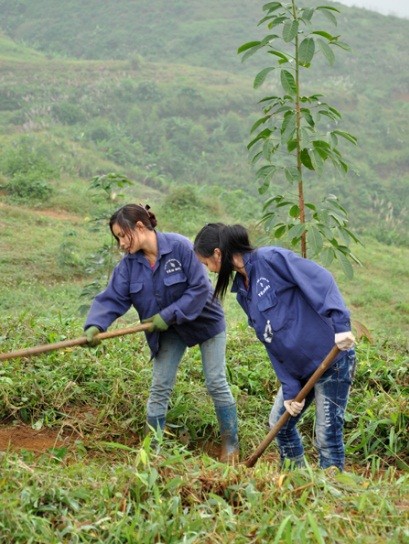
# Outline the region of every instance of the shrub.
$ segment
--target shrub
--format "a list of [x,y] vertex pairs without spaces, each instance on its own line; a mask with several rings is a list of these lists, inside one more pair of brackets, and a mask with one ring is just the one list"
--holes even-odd
[[28,174],[18,174],[14,176],[10,182],[6,184],[5,188],[7,193],[12,196],[22,199],[44,201],[48,199],[53,194],[53,189],[48,182],[43,179],[35,172],[32,172]]
[[59,104],[55,104],[52,108],[52,113],[54,117],[60,122],[66,125],[73,125],[83,120],[84,114],[80,107],[75,104],[68,102],[63,102]]

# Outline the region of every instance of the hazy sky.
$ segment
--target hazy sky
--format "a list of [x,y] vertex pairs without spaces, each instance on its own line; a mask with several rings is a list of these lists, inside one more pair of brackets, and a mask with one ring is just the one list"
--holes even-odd
[[400,17],[404,17],[409,18],[409,0],[336,0],[340,3],[349,6],[361,7],[387,15],[394,15]]

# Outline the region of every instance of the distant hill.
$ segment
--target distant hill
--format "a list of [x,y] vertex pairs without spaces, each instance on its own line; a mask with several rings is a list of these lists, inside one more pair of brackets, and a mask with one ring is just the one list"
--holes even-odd
[[[263,2],[252,0],[201,1],[129,0],[72,0],[65,2],[53,0],[0,0],[1,28],[15,43],[15,49],[26,43],[31,49],[29,54],[22,54],[25,63],[34,63],[24,72],[9,65],[0,87],[0,106],[3,134],[24,125],[26,134],[43,122],[43,130],[58,130],[64,141],[75,140],[75,146],[89,150],[153,188],[166,189],[170,183],[192,183],[202,187],[213,185],[245,190],[258,199],[246,155],[249,127],[260,110],[250,81],[261,66],[266,66],[269,59],[255,56],[243,65],[236,53],[238,46],[258,36],[257,22],[261,18]],[[359,148],[345,148],[346,157],[352,168],[346,179],[340,179],[329,170],[325,180],[311,180],[311,195],[334,191],[352,212],[352,222],[361,228],[385,231],[404,229],[408,204],[409,151],[407,129],[409,125],[409,68],[407,44],[409,21],[329,2],[341,11],[337,33],[352,46],[352,53],[338,51],[333,68],[319,61],[306,82],[308,90],[321,91],[328,102],[338,107],[343,115],[342,127],[359,137]],[[35,51],[42,52],[48,57],[40,69],[41,85],[37,73]],[[6,60],[13,46],[0,44],[0,59]],[[32,98],[32,107],[29,114],[27,94]]]

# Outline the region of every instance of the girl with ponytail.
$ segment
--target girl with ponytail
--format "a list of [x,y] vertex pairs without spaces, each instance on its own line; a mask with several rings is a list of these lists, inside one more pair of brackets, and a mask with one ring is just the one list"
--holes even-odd
[[[335,467],[343,471],[345,459],[343,436],[344,415],[355,365],[354,337],[351,331],[350,315],[332,275],[318,264],[281,247],[269,246],[256,249],[251,245],[247,230],[241,225],[227,225],[220,223],[210,223],[203,227],[194,240],[194,249],[199,259],[209,270],[218,274],[214,296],[223,299],[230,283],[239,303],[247,315],[250,326],[254,328],[258,338],[264,345],[281,385],[270,414],[269,423],[272,428],[287,409],[291,417],[276,436],[282,462],[286,460],[296,466],[304,465],[304,453],[301,438],[295,425],[314,399],[316,407],[316,442],[319,452],[319,463],[322,468]],[[335,343],[342,352],[304,401],[298,404],[294,399]]]

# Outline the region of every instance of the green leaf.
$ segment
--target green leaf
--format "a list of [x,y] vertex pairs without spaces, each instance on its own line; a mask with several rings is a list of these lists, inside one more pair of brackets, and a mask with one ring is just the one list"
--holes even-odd
[[299,24],[297,20],[293,20],[293,21],[290,20],[284,24],[283,29],[283,38],[284,42],[288,43],[295,38],[296,34],[297,35]]
[[305,207],[306,207],[312,210],[316,210],[316,206],[313,203],[305,202]]
[[319,155],[320,158],[325,161],[329,156],[331,151],[330,145],[325,141],[321,140],[314,140],[312,143],[314,150],[315,153]]
[[[319,544],[325,544],[325,542],[322,534],[323,530],[324,529],[320,528],[316,520],[311,512],[307,512],[308,521],[311,528],[315,537],[315,541]],[[324,531],[325,537],[328,534]]]
[[327,247],[322,250],[320,254],[320,259],[323,266],[326,267],[330,266],[333,261],[334,257],[334,252],[332,248]]
[[353,233],[348,229],[344,227],[344,230],[352,240],[356,243],[362,244],[361,240]]
[[303,19],[305,21],[311,21],[313,15],[315,10],[312,8],[303,8],[301,11],[301,19]]
[[270,180],[266,178],[265,177],[263,184],[259,186],[258,191],[260,195],[264,194],[268,189],[270,184]]
[[237,53],[239,54],[241,53],[257,46],[260,46],[261,42],[262,41],[250,41],[252,42],[248,42],[242,45],[238,48]]
[[336,40],[334,43],[334,45],[339,47],[347,51],[351,51],[351,47],[347,43]]
[[295,218],[299,218],[300,214],[300,209],[298,205],[293,205],[290,209],[288,213],[289,213],[290,217]]
[[315,43],[313,38],[307,37],[301,43],[299,47],[299,63],[304,66],[309,65],[314,55],[315,51]]
[[287,180],[291,183],[297,182],[301,179],[301,175],[297,167],[295,166],[291,167],[285,168],[284,172]]
[[336,26],[337,26],[337,20],[335,16],[333,15],[332,11],[335,11],[339,13],[339,10],[326,6],[320,6],[316,8],[316,9],[321,11],[324,16],[332,23]]
[[264,46],[262,45],[257,46],[259,47],[255,47],[245,52],[241,59],[241,62],[245,62],[247,59],[253,55]]
[[290,58],[290,57],[279,51],[275,50],[269,50],[268,53],[276,56],[280,58],[281,60],[280,64],[287,63],[289,63],[291,59]]
[[283,7],[281,2],[269,2],[271,3],[264,4],[262,9],[264,10],[262,11],[267,11],[270,13],[275,11],[281,7]]
[[281,99],[281,97],[275,96],[269,96],[262,98],[259,102],[260,104],[267,101],[271,101],[275,100],[278,104]]
[[319,233],[319,229],[314,226],[311,226],[308,230],[308,241],[314,254],[319,254],[323,247],[323,238],[320,232]]
[[320,46],[320,48],[325,57],[331,66],[333,64],[335,60],[335,56],[333,52],[327,43],[320,39],[318,39],[318,42]]
[[283,236],[287,229],[287,226],[285,225],[281,225],[281,226],[277,228],[274,232],[274,236],[277,238],[281,238]]
[[357,145],[357,138],[345,131],[337,130],[333,130],[332,133],[344,138],[349,141],[355,145]]
[[336,8],[331,6],[325,5],[323,6],[319,6],[315,8],[318,10],[327,10],[334,11],[338,13],[340,13],[340,11]]
[[272,133],[271,129],[267,128],[266,128],[257,135],[247,146],[248,150],[249,149],[259,140],[268,138],[271,134]]
[[268,208],[271,204],[275,203],[275,205],[276,205],[282,201],[283,201],[284,198],[283,195],[276,195],[267,199],[263,206],[263,211]]
[[329,33],[324,31],[313,31],[312,34],[321,36],[325,38],[330,42],[336,39],[336,37],[335,37]]
[[340,113],[336,108],[332,106],[328,106],[328,110],[338,117],[339,119],[341,118],[341,114]]
[[260,43],[263,46],[269,45],[274,39],[276,39],[280,38],[280,36],[276,34],[269,34],[265,36]]
[[301,110],[301,114],[302,116],[312,128],[313,126],[314,128],[315,124],[314,120],[311,114],[309,109],[305,108],[302,108]]
[[291,240],[298,239],[302,235],[306,228],[306,227],[305,223],[299,223],[297,224],[292,226],[288,231],[288,235],[290,239]]
[[293,111],[288,111],[284,116],[284,117],[281,128],[281,134],[283,134],[286,132],[293,132],[295,129],[295,119],[296,121],[295,112]]
[[319,173],[321,173],[326,158],[324,158],[318,153],[316,149],[313,149],[311,153],[310,154],[311,160],[314,166],[315,171]]
[[351,264],[349,259],[340,251],[337,251],[337,255],[336,256],[340,263],[342,269],[345,275],[348,279],[352,279],[354,274],[353,268]]
[[274,67],[267,67],[259,72],[256,76],[254,80],[253,86],[255,90],[256,89],[259,88],[264,82],[268,74],[276,68]]
[[282,70],[280,75],[281,83],[282,86],[285,92],[289,93],[290,95],[294,95],[296,92],[296,83],[294,77],[290,72],[286,70]]
[[335,116],[332,112],[324,110],[320,110],[317,112],[319,115],[323,115],[328,117],[332,119],[333,120],[337,120],[337,116]]
[[273,145],[268,139],[266,139],[263,145],[262,151],[262,155],[265,160],[270,161],[271,157],[275,152],[277,148],[277,145]]
[[292,139],[294,140],[289,140],[287,143],[287,149],[289,153],[290,153],[296,149],[298,143],[296,139]]
[[283,22],[288,19],[288,17],[284,15],[285,16],[275,16],[272,21],[268,26],[271,29],[279,25]]
[[265,178],[268,176],[273,176],[276,170],[276,166],[272,165],[264,165],[264,166],[260,168],[257,172],[257,178]]
[[311,170],[314,170],[314,167],[311,160],[308,149],[305,148],[301,150],[301,154],[300,156],[302,164],[307,168]]
[[262,124],[263,124],[271,118],[270,114],[259,119],[255,122],[251,128],[250,132],[252,133],[253,132]]

